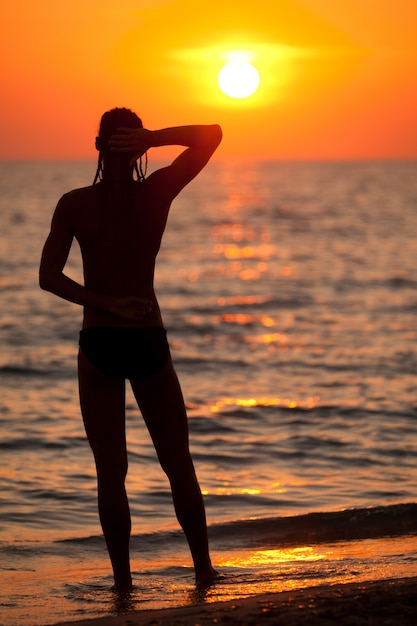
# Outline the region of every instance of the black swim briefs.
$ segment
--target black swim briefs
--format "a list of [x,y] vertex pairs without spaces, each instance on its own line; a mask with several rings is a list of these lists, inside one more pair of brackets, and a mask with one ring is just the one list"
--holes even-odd
[[162,327],[157,326],[145,327],[127,327],[96,326],[83,329],[80,333],[79,345],[86,358],[99,370],[109,376],[119,379],[142,380],[153,376],[163,369],[170,355],[169,346],[166,335],[166,330]]

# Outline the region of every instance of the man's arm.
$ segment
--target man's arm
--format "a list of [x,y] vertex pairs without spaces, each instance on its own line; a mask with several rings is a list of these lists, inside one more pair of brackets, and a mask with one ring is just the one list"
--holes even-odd
[[66,204],[64,197],[58,204],[53,217],[50,232],[44,246],[41,259],[39,274],[39,284],[42,289],[49,291],[66,300],[85,307],[99,309],[120,317],[139,320],[143,318],[150,309],[152,304],[149,300],[133,296],[117,297],[93,292],[65,275],[63,271],[67,260],[74,236],[72,232]]
[[172,164],[153,173],[148,180],[172,199],[203,169],[222,140],[222,132],[219,125],[190,125],[188,126],[181,126],[152,131],[145,129],[119,128],[117,134],[109,142],[113,152],[133,153],[132,161],[135,160],[150,148],[172,145],[183,146],[187,148],[174,160]]

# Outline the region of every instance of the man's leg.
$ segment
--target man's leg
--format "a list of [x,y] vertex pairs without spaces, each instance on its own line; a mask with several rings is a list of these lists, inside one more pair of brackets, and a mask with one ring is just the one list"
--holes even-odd
[[80,402],[86,433],[95,458],[98,483],[98,503],[100,519],[113,569],[116,590],[127,591],[131,586],[131,579],[129,555],[129,544],[131,525],[129,507],[125,487],[125,479],[127,472],[127,458],[125,428],[125,382],[109,377],[96,369],[80,351],[78,363]]
[[189,449],[188,426],[185,406],[179,382],[170,359],[163,370],[155,376],[142,381],[132,381],[132,388],[155,447],[160,463],[170,482],[176,515],[188,541],[193,559],[197,584],[204,585],[211,582],[215,573],[211,565],[209,554],[205,510],[202,496],[195,472]]

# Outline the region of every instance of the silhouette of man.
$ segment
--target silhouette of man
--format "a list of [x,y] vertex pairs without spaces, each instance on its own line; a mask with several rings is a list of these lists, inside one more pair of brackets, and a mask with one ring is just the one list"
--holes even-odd
[[[176,515],[188,541],[195,569],[196,583],[200,587],[210,584],[215,574],[210,561],[204,504],[189,450],[187,417],[182,393],[172,362],[160,311],[154,290],[154,268],[171,203],[176,196],[205,166],[221,141],[221,128],[216,125],[192,125],[152,131],[145,129],[136,114],[126,109],[113,109],[103,115],[96,144],[100,156],[94,185],[68,192],[59,201],[53,216],[50,233],[44,245],[40,267],[40,287],[84,307],[78,362],[80,404],[87,437],[93,452],[97,470],[99,515],[113,569],[116,591],[127,592],[132,586],[129,552],[131,522],[125,482],[128,467],[125,431],[125,379],[129,381],[156,450],[160,464],[169,478]],[[158,170],[145,179],[143,164],[148,149],[168,145],[185,146],[184,151],[168,166]],[[80,245],[84,271],[84,286],[70,279],[63,272],[74,236]]]

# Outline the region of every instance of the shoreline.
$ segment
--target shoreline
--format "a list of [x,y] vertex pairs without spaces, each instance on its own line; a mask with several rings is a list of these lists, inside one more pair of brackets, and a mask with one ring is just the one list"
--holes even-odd
[[377,626],[414,626],[417,622],[417,576],[408,578],[388,579],[367,582],[325,585],[276,593],[270,593],[221,602],[205,603],[162,609],[147,609],[116,616],[110,616],[67,622],[58,622],[53,626],[206,626],[214,624],[227,624],[231,626],[256,626],[260,625],[289,626],[329,626],[337,623],[341,626],[379,625]]

